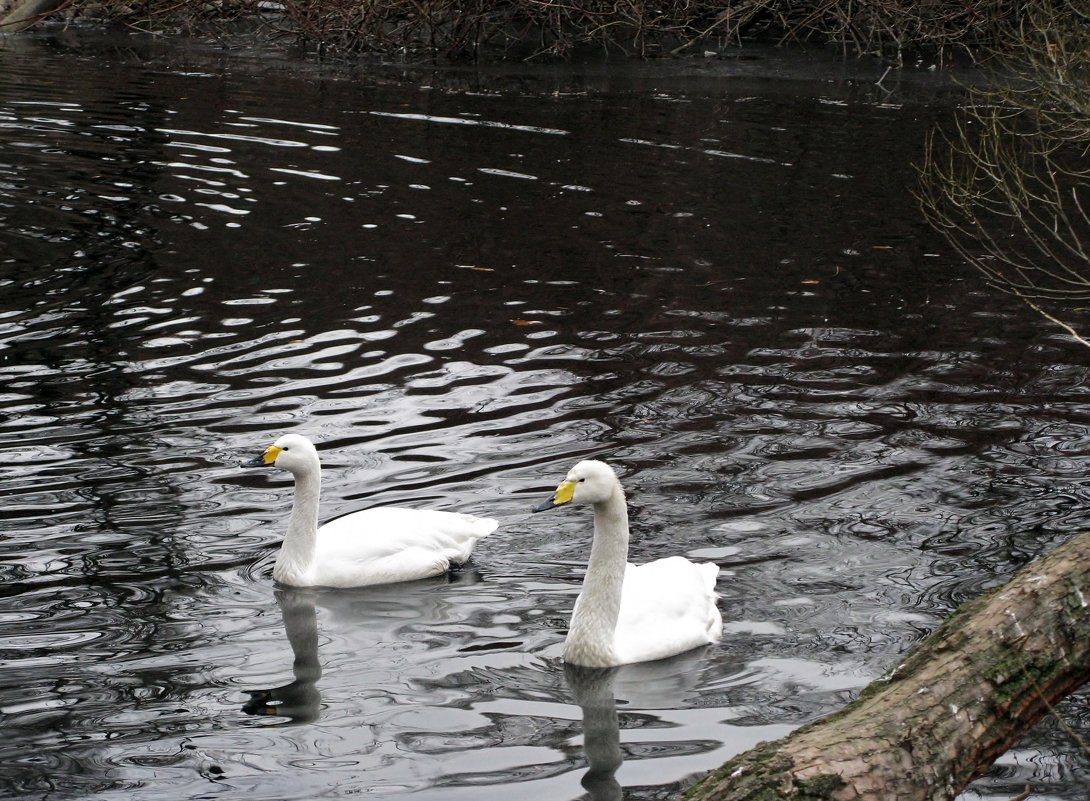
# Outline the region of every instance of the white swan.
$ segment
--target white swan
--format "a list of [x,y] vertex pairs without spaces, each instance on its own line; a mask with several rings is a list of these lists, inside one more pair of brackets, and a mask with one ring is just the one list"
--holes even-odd
[[575,603],[564,649],[565,662],[599,668],[663,659],[718,640],[722,631],[722,619],[716,603],[715,583],[719,568],[714,563],[694,563],[681,556],[669,557],[638,566],[627,563],[629,532],[627,508],[624,492],[613,470],[602,461],[586,460],[575,465],[550,499],[533,510],[539,512],[569,503],[588,503],[593,506],[594,532],[590,558],[580,594]]
[[469,559],[477,540],[498,528],[496,520],[451,512],[393,507],[377,507],[339,517],[319,528],[317,524],[321,475],[320,461],[314,445],[302,435],[290,434],[281,437],[259,457],[243,466],[283,468],[292,473],[295,481],[295,493],[288,528],[273,570],[273,578],[282,584],[300,587],[317,586],[342,588],[407,581],[439,575]]

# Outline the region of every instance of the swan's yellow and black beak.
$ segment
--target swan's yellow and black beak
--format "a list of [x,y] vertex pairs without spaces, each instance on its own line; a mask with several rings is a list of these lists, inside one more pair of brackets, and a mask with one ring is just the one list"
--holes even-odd
[[566,480],[560,484],[554,493],[548,500],[532,509],[532,512],[541,512],[567,504],[572,500],[576,486],[576,482]]
[[271,445],[259,456],[252,460],[243,463],[241,467],[269,467],[274,466],[281,449],[275,445]]

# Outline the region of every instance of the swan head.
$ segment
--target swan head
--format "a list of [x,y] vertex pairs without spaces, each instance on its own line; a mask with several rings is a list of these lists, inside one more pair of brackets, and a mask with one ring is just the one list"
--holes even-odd
[[273,444],[264,450],[260,456],[245,465],[256,467],[275,467],[287,470],[294,475],[312,472],[319,467],[319,460],[316,448],[307,438],[296,434],[288,434],[282,436]]
[[578,504],[602,504],[623,491],[613,469],[603,462],[595,460],[585,460],[576,464],[568,473],[565,479],[561,482],[552,496],[546,501],[531,511],[537,512],[544,511],[571,503]]

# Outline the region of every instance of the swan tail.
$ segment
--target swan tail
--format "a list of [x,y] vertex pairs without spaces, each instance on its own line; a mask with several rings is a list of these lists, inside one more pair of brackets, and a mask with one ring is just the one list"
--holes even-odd
[[709,643],[718,642],[722,635],[723,625],[722,616],[717,604],[719,594],[716,589],[717,579],[720,569],[716,563],[697,563],[696,565],[709,599],[707,608],[708,612],[705,629]]

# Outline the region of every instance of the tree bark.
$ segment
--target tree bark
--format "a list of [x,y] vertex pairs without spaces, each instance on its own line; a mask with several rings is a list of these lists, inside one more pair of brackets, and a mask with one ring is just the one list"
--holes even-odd
[[763,743],[731,760],[687,791],[686,801],[774,801],[790,799],[841,801],[948,801],[1010,748],[1061,699],[1090,679],[1090,536],[1087,532],[1020,570],[1009,583],[961,606],[940,628],[920,642],[890,674],[872,683],[846,708],[772,743]]
[[0,33],[22,31],[32,26],[44,16],[62,5],[66,0],[12,0],[8,2],[0,2]]

